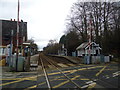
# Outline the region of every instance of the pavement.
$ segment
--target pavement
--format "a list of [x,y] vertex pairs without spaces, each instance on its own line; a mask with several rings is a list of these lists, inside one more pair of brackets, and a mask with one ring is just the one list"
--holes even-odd
[[[91,89],[96,89],[103,88],[107,89],[111,88],[118,89],[120,87],[119,84],[119,79],[120,73],[118,65],[118,63],[114,62],[112,62],[107,64],[89,65],[80,64],[76,66],[75,66],[60,68],[60,70],[79,86],[80,88]],[[44,76],[43,72],[40,66],[36,70],[29,72],[9,72],[9,71],[8,67],[0,67],[0,69],[2,73],[0,76],[1,77],[2,77],[0,81],[2,81],[0,85],[0,87],[4,89],[7,88],[19,88],[26,89],[43,88],[48,88],[47,83],[46,85],[46,80]],[[49,71],[48,69],[48,76],[51,82],[50,83],[51,87],[54,88],[77,88],[77,86],[69,80],[62,75],[58,70],[54,69],[55,70],[50,69]]]

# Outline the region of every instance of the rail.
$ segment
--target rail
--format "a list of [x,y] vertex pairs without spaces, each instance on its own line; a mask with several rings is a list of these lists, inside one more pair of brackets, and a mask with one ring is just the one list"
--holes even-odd
[[[85,87],[82,87],[75,82],[69,77],[67,77],[69,76],[65,74],[63,70],[62,72],[61,68],[60,70],[56,64],[54,64],[54,62],[52,60],[45,56],[41,56],[44,57],[44,61],[48,63],[50,64],[48,65],[52,65],[54,67],[65,77],[78,88],[82,89],[83,88]],[[50,80],[49,80],[46,70],[44,70],[44,73],[46,73],[46,82],[48,82],[49,84],[48,83],[49,88],[52,88],[50,84]],[[104,81],[101,80],[100,77],[96,77],[96,78],[87,78],[92,81],[93,81],[93,83],[97,84],[95,80],[97,78],[99,78],[99,79],[102,83]],[[74,70],[78,71],[80,70],[76,67],[74,67]],[[105,83],[109,85],[109,86],[113,86],[112,85],[106,82],[103,83]],[[81,75],[86,76],[86,75],[82,73]],[[89,71],[89,68],[85,68],[88,69]],[[43,64],[42,67],[44,67]],[[87,88],[89,86],[88,84]]]
[[51,89],[50,80],[49,80],[47,72],[43,62],[41,58],[40,58],[42,69],[43,69],[46,80],[46,82],[48,86],[49,89]]
[[[78,88],[81,88],[81,86],[80,86],[76,83],[70,78],[65,74],[64,74],[62,70],[60,70],[57,66],[52,63],[53,62],[49,60],[49,62],[44,56],[44,61],[48,62],[48,63],[54,67],[65,77]],[[41,63],[41,65],[43,69],[45,77],[46,77],[46,81],[48,86],[48,88],[52,88],[50,84],[50,81],[45,67],[43,63],[42,57],[41,59],[40,57]]]

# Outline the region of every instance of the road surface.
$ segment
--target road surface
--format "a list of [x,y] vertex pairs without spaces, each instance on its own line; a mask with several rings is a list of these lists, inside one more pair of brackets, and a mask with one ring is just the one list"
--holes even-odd
[[[89,90],[94,88],[95,89],[104,88],[108,89],[111,88],[118,89],[120,87],[119,83],[120,79],[119,81],[120,72],[118,68],[118,63],[114,62],[110,62],[112,63],[103,64],[91,65],[87,65],[83,64],[75,65],[67,67],[66,66],[65,68],[63,63],[63,67],[59,67],[63,74],[62,75],[56,68],[52,67],[48,69],[46,69],[48,75],[49,81],[49,85],[50,83],[51,88],[84,88]],[[48,87],[47,83],[46,78],[42,69],[42,66],[39,65],[38,70],[35,72],[20,72],[20,73],[15,75],[15,77],[10,77],[14,74],[10,74],[10,75],[6,73],[7,74],[3,75],[2,80],[1,78],[2,84],[1,82],[0,87],[4,89],[5,88],[19,88],[26,89],[43,88],[48,88]],[[64,76],[64,73],[69,79]]]

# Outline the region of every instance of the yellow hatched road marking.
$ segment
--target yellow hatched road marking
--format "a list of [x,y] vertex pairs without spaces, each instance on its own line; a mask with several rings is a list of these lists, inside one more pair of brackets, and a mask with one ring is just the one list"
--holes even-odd
[[[29,87],[26,89],[23,90],[28,90],[32,88],[36,88],[38,86],[37,85],[34,85],[34,86]],[[46,83],[47,82],[43,82],[39,84],[38,85],[39,86],[40,85],[42,85]]]
[[[28,79],[29,80],[31,78],[36,78],[38,76],[31,76],[33,77],[29,77],[25,78],[27,77],[21,78],[1,78],[0,80],[15,80],[24,79]],[[53,73],[48,73],[48,75],[51,75],[60,74],[60,72],[57,72]],[[40,76],[44,76],[42,73],[41,75],[37,75]],[[67,73],[71,71],[69,71],[64,72]]]
[[[83,68],[79,69],[75,70],[77,69],[65,71],[62,72],[65,73],[74,72],[84,70],[96,68],[102,67],[104,66],[93,66],[95,67]],[[55,72],[57,73],[49,73],[48,75],[60,74],[60,72]]]
[[31,77],[23,78],[6,78],[0,79],[1,80],[22,80],[20,79],[25,80],[23,79],[28,80],[33,80],[34,81],[36,77],[37,76],[33,77],[35,76]]
[[23,78],[21,78],[21,80],[14,81],[6,83],[0,84],[0,86],[2,86],[15,83],[18,82],[20,82],[26,80],[32,80],[38,76],[34,76],[36,77]]
[[18,82],[22,81],[24,80],[18,80],[16,81],[10,82],[2,84],[0,84],[0,86],[6,85]]
[[19,80],[23,78],[2,78],[4,79],[1,78],[0,80]]
[[[73,70],[63,71],[63,73],[69,73],[73,71],[85,70],[90,69],[91,69],[99,67],[104,67],[102,66],[94,66],[96,67],[83,68],[77,70],[75,69]],[[23,79],[27,79],[26,77],[24,78],[11,78],[5,79],[7,78],[1,78],[0,80],[16,80]],[[48,73],[48,75],[49,75],[62,74],[60,72],[57,72],[53,73]],[[37,75],[40,76],[44,76],[42,73],[41,75]],[[35,76],[31,76],[35,78],[37,77]],[[28,80],[30,78],[32,77],[28,77]]]
[[[32,88],[36,88],[38,86],[36,85],[29,87],[26,89],[23,90],[28,90]],[[59,80],[57,79],[65,76],[60,76],[56,78],[49,81]],[[37,85],[39,86],[45,84],[47,82],[43,82],[39,84]],[[75,72],[69,72],[71,73],[67,74],[68,75],[73,73]]]
[[[87,89],[88,90],[90,90],[95,87],[96,83],[93,83],[90,85],[89,86]],[[104,72],[102,71],[106,69],[105,68],[107,67],[107,65],[103,67],[96,75],[97,77],[100,73]]]
[[91,80],[86,78],[84,78],[86,79],[82,78],[84,79],[79,79],[82,80]]
[[[95,66],[93,67],[86,68],[76,69],[78,70],[74,69],[74,70],[63,71],[63,73],[69,73],[73,71],[79,71],[84,70],[97,68],[102,67],[104,66]],[[54,73],[48,73],[48,75],[49,75],[62,74],[60,72],[56,72]]]
[[[66,80],[68,81],[65,81],[55,86],[53,86],[53,88],[57,88],[69,82],[70,80]],[[77,78],[81,76],[79,75],[77,76],[76,76],[73,78],[71,80],[75,80]]]
[[[17,78],[1,78],[0,80],[21,80],[19,79],[25,80],[23,79],[27,80],[28,78],[28,80],[32,78],[32,79],[38,77],[36,76],[31,76],[33,77],[29,77]],[[41,74],[40,76],[42,76]]]
[[104,71],[104,70],[107,66],[107,65],[103,67],[96,75],[97,76]]
[[[108,70],[112,70],[110,71],[114,70],[118,70],[116,69],[105,69],[107,71]],[[91,71],[97,71],[95,70],[88,70]]]
[[[86,79],[82,78],[84,79],[75,79],[78,80],[91,80],[86,78],[84,78]],[[59,80],[68,80],[66,79],[56,79]]]
[[[32,80],[38,77],[37,76],[28,77],[28,78],[19,78],[17,79],[17,78],[14,78],[14,79],[13,78],[8,80],[15,80],[16,79],[17,81],[12,81],[12,82],[4,83],[4,84],[0,84],[1,87],[2,85],[8,85],[8,84],[12,84],[12,83],[20,82],[25,80]],[[95,67],[83,68],[76,70],[74,69],[74,70],[63,71],[63,73],[71,73],[71,72],[81,71],[81,70],[93,69],[93,68],[103,67],[103,66],[95,66]],[[55,74],[60,74],[60,72],[50,73],[48,75],[55,75]],[[44,76],[41,74],[41,75],[38,75],[38,76]],[[2,80],[6,80],[6,79],[2,79]],[[20,79],[20,80],[19,80]]]

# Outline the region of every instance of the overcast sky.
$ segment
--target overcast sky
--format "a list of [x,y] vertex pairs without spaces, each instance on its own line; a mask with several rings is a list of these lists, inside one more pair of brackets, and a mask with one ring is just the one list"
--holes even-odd
[[[58,42],[60,38],[64,33],[65,29],[65,21],[67,17],[70,13],[70,8],[71,8],[73,3],[77,1],[78,0],[20,0],[20,20],[22,19],[24,21],[28,23],[28,39],[33,38],[38,45],[40,49],[47,45],[48,41],[51,39],[57,39]],[[11,18],[13,19],[17,19],[17,0],[0,0],[0,19],[10,20]]]
[[[56,39],[58,42],[60,38],[64,33],[65,29],[65,20],[67,19],[67,15],[71,14],[70,13],[70,9],[72,6],[77,0],[20,0],[20,20],[22,19],[24,21],[28,23],[28,39],[33,38],[41,50],[44,46],[46,46],[49,40],[52,39]],[[13,19],[17,19],[17,0],[0,0],[0,19],[10,20],[11,18]],[[108,0],[97,0],[100,1],[110,1]],[[91,0],[93,1],[98,1],[96,0]],[[83,1],[87,1],[85,0],[80,0]],[[120,0],[116,0],[114,1],[118,1]],[[89,1],[91,1],[90,0],[86,0]],[[114,0],[109,0],[112,1]]]

